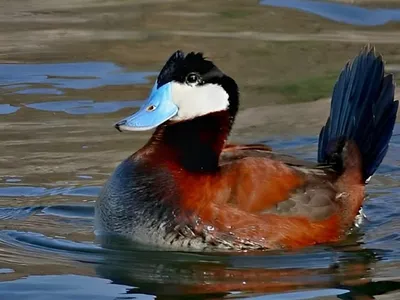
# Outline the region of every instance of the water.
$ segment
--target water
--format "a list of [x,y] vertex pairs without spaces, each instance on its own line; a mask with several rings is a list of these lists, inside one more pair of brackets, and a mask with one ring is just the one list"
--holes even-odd
[[397,3],[368,2],[366,6],[317,1],[263,1],[259,3],[236,1],[128,1],[37,1],[0,2],[0,162],[0,299],[155,299],[209,299],[247,297],[256,299],[400,299],[400,211],[398,205],[400,194],[400,125],[396,127],[390,150],[381,167],[368,186],[368,199],[363,210],[367,219],[344,241],[334,245],[325,245],[293,252],[246,253],[228,255],[149,251],[111,240],[109,247],[100,248],[93,235],[93,204],[103,183],[117,164],[148,140],[149,133],[120,134],[113,128],[112,124],[135,110],[147,96],[155,76],[165,60],[176,49],[203,51],[238,82],[242,91],[241,111],[231,138],[238,142],[262,141],[278,149],[312,161],[316,156],[317,134],[328,113],[329,103],[325,99],[303,103],[328,96],[335,76],[348,59],[354,56],[365,42],[375,43],[385,59],[391,72],[398,74],[400,59]]
[[347,4],[327,2],[325,1],[301,0],[282,0],[278,2],[271,0],[263,0],[259,2],[264,5],[293,8],[301,10],[310,13],[315,14],[328,19],[348,24],[362,26],[370,26],[383,25],[392,21],[400,21],[400,9],[384,9],[380,8],[372,9]]

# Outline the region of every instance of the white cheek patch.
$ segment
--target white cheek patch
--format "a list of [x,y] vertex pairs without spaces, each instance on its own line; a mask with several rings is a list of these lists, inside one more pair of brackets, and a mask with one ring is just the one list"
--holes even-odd
[[178,121],[191,119],[200,116],[219,111],[226,110],[229,105],[229,96],[221,86],[216,84],[207,84],[199,86],[192,86],[175,82],[172,82],[172,97],[173,101],[179,108],[177,115],[170,119]]

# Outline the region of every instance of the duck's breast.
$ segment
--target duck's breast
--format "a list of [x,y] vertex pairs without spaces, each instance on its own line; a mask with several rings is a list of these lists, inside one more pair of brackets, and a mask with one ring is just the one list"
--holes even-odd
[[154,168],[151,164],[139,161],[129,158],[121,163],[116,169],[105,184],[96,203],[95,212],[95,223],[96,231],[104,233],[115,233],[140,239],[148,239],[150,233],[156,231],[161,234],[161,229],[167,227],[173,218],[174,212],[172,207],[166,203],[171,202],[176,195],[172,178],[169,173],[161,168]]

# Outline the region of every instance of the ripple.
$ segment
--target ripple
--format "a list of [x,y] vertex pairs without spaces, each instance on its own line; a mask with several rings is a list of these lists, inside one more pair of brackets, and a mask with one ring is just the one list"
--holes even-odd
[[41,250],[45,250],[59,253],[59,251],[67,252],[71,254],[78,254],[81,252],[85,253],[89,253],[93,252],[97,253],[103,249],[95,244],[89,243],[76,242],[69,240],[52,238],[39,233],[31,232],[25,232],[10,230],[1,231],[0,239],[5,243],[16,246],[22,246],[26,249],[27,248],[40,248]]
[[67,218],[93,219],[94,215],[94,207],[91,205],[80,204],[74,205],[61,205],[22,207],[0,207],[0,220],[11,220],[9,219],[20,220],[25,219],[36,213],[39,213],[45,215],[50,215]]
[[[109,85],[145,84],[150,82],[148,77],[158,74],[155,72],[132,72],[120,67],[113,63],[109,62],[77,62],[73,63],[37,64],[0,64],[0,87],[8,89],[12,92],[22,94],[63,94],[62,89],[91,89]],[[51,87],[49,88],[43,88],[43,84]],[[42,86],[38,87],[39,83]]]
[[[80,275],[48,275],[44,276],[29,276],[26,278],[13,281],[0,283],[0,291],[5,298],[10,297],[13,299],[23,299],[27,293],[30,299],[44,299],[48,297],[52,299],[55,295],[59,295],[63,299],[82,299],[82,300],[91,299],[103,300],[108,299],[137,299],[146,300],[155,299],[153,295],[140,294],[128,295],[136,289],[132,286],[122,284],[118,284],[108,279],[98,278]],[[337,296],[345,294],[350,291],[346,289],[333,288],[331,289],[324,289],[305,291],[299,291],[287,293],[278,293],[271,295],[257,296],[250,298],[256,300],[267,300],[271,299],[278,300],[289,300],[312,299],[318,297]],[[233,298],[236,298],[238,293],[232,291]],[[198,299],[205,299],[201,297]]]
[[292,8],[317,15],[327,19],[348,24],[362,26],[374,26],[383,25],[391,21],[400,21],[400,9],[379,9],[381,8],[373,9],[365,8],[347,4],[328,2],[304,0],[282,0],[278,1],[274,0],[261,0],[259,4],[277,7]]
[[251,298],[254,300],[289,300],[297,300],[310,299],[318,297],[337,296],[344,294],[349,292],[349,290],[343,289],[318,289],[320,290],[303,291],[297,292],[283,293],[279,293],[272,295],[265,295]]
[[[247,285],[260,286],[273,286],[277,283],[290,286],[292,281],[302,281],[304,291],[289,293],[282,293],[282,299],[290,299],[286,297],[306,296],[308,292],[311,292],[310,297],[317,294],[310,290],[313,286],[329,285],[335,279],[335,275],[326,273],[335,263],[346,266],[350,263],[354,263],[354,259],[346,254],[347,259],[336,260],[337,254],[320,249],[298,254],[282,253],[269,255],[235,254],[231,255],[187,253],[146,250],[138,250],[134,248],[122,248],[106,249],[91,243],[75,242],[68,240],[49,237],[39,233],[10,230],[0,231],[0,242],[14,248],[13,252],[17,252],[23,249],[28,250],[31,256],[39,255],[43,257],[52,254],[67,258],[71,258],[81,262],[92,263],[96,264],[96,272],[98,276],[111,279],[115,284],[126,284],[136,286],[142,282],[141,290],[146,293],[152,294],[158,291],[163,293],[180,292],[174,288],[192,288],[195,293],[202,293],[207,291],[197,290],[196,284],[210,284],[208,288],[210,292],[215,289],[216,292],[226,288],[224,284],[232,290],[241,289]],[[321,260],[322,264],[309,268],[310,262],[316,256],[329,258]],[[320,296],[327,292],[322,289]],[[293,264],[297,257],[298,264]],[[149,285],[142,283],[149,281]]]
[[7,178],[4,180],[8,183],[17,183],[23,181],[19,178],[13,177],[11,178]]
[[16,272],[12,269],[4,268],[0,268],[0,274],[8,274]]
[[9,104],[0,104],[0,115],[7,114],[11,114],[19,110],[19,107],[16,107]]
[[53,205],[54,206],[49,206],[42,209],[42,212],[47,215],[54,215],[62,217],[73,218],[93,218],[94,216],[94,208],[93,206],[85,205]]
[[102,187],[98,186],[70,187],[62,187],[50,188],[30,186],[10,186],[8,187],[0,187],[0,196],[5,197],[34,197],[53,196],[58,195],[73,196],[77,196],[96,197],[99,193]]
[[[121,297],[121,295],[125,295],[127,290],[133,288],[128,286],[113,284],[110,280],[80,275],[53,275],[39,276],[35,275],[9,282],[0,282],[0,293],[3,299],[30,299],[34,300],[53,299],[71,299],[90,300],[94,299],[98,300],[115,299],[137,299],[136,296],[128,297]],[[154,299],[154,296],[147,296],[141,295],[140,300]]]
[[65,112],[69,114],[81,115],[92,114],[97,114],[112,113],[124,108],[137,107],[141,105],[142,101],[124,101],[102,102],[98,102],[91,100],[71,100],[69,101],[60,101],[46,102],[27,104],[26,107],[32,108],[38,110],[48,111],[55,112]]
[[4,207],[0,208],[0,220],[4,220],[15,219],[19,220],[24,219],[30,216],[36,212],[42,209],[42,207],[40,206],[36,206],[34,207]]
[[77,175],[77,178],[88,180],[93,179],[93,177],[89,175]]
[[61,90],[48,88],[36,88],[32,89],[28,89],[20,90],[14,93],[23,95],[28,94],[29,96],[29,94],[33,95],[33,94],[52,95],[62,95],[63,93]]

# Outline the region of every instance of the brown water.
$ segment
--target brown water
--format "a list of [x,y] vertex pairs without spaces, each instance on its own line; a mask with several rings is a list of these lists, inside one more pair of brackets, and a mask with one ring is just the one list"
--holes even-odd
[[400,59],[400,1],[357,1],[352,5],[310,1],[187,1],[97,1],[3,0],[0,6],[0,299],[154,299],[210,299],[244,297],[261,299],[400,299],[400,126],[396,127],[389,153],[368,188],[369,198],[363,210],[367,217],[361,226],[343,243],[287,253],[279,252],[235,255],[168,253],[145,251],[122,245],[115,250],[103,249],[95,242],[93,231],[93,204],[101,186],[117,164],[145,142],[150,133],[120,134],[112,127],[113,123],[133,112],[148,94],[156,74],[168,56],[175,50],[202,51],[227,73],[236,79],[242,91],[241,111],[232,138],[237,142],[263,141],[280,150],[311,160],[315,159],[317,134],[329,111],[329,101],[316,99],[328,97],[335,77],[348,59],[355,56],[364,43],[373,42],[384,56],[389,70],[398,74]]

